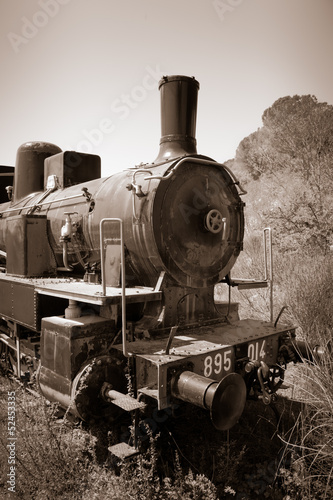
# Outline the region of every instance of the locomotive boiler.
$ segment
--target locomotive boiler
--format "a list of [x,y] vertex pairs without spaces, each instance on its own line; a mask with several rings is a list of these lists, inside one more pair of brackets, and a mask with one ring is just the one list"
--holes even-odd
[[[103,419],[112,423],[125,412],[144,411],[147,402],[154,401],[160,411],[175,403],[186,402],[208,409],[215,428],[222,430],[231,428],[242,415],[247,396],[262,397],[267,404],[271,402],[282,382],[285,364],[296,357],[293,347],[294,329],[287,325],[279,326],[271,321],[239,320],[237,303],[216,301],[214,293],[216,283],[246,288],[267,286],[271,280],[232,280],[229,274],[243,246],[244,221],[242,196],[244,192],[230,169],[208,157],[197,153],[195,133],[199,83],[193,78],[182,76],[167,76],[160,81],[161,105],[161,137],[159,154],[154,162],[140,165],[102,179],[100,157],[73,151],[63,151],[53,144],[41,142],[25,143],[18,149],[13,186],[6,187],[10,200],[0,205],[0,246],[2,265],[0,276],[0,302],[2,363],[20,379],[35,380],[42,394],[87,422]],[[113,453],[127,455],[125,443]]]

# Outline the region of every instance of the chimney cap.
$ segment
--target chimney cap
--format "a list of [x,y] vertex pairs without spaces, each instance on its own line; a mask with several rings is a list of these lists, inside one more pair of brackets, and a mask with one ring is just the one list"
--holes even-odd
[[163,84],[175,81],[185,81],[193,83],[197,86],[197,89],[201,88],[199,83],[195,78],[194,76],[192,77],[181,75],[173,75],[169,76],[163,76],[161,80],[160,79],[158,88],[160,89]]

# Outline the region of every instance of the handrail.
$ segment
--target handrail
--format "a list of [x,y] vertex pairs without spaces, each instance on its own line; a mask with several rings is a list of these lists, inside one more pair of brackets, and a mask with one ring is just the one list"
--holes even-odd
[[270,322],[274,323],[273,322],[273,276],[274,278],[273,269],[273,263],[272,240],[272,229],[268,227],[263,230],[264,259],[264,280],[256,279],[232,279],[230,272],[221,282],[229,284],[229,292],[231,287],[238,287],[239,290],[244,289],[258,288],[269,287],[270,316]]
[[[46,200],[39,202],[36,203],[32,205],[21,206],[4,210],[4,211],[0,212],[0,215],[7,213],[30,209],[35,209],[44,205],[53,203],[58,202],[66,201],[84,196],[86,196],[82,193],[74,195],[73,195],[66,197],[53,199],[51,200]],[[47,195],[49,194],[48,192]]]
[[144,180],[148,180],[157,179],[162,181],[169,179],[173,175],[175,171],[181,164],[185,162],[189,162],[201,164],[218,167],[223,168],[229,175],[233,181],[235,185],[237,185],[239,189],[239,195],[244,195],[248,193],[241,186],[239,182],[230,168],[223,164],[210,160],[209,160],[187,156],[180,159],[167,175],[164,176],[160,175],[152,175],[149,177],[145,177]]
[[272,233],[271,228],[266,227],[263,231],[264,251],[265,275],[265,281],[269,282],[270,298],[270,321],[273,322],[273,263],[272,240]]
[[105,298],[106,294],[105,266],[104,238],[103,229],[105,224],[108,223],[118,222],[120,229],[121,260],[121,280],[122,296],[121,300],[122,310],[122,332],[123,354],[125,357],[129,357],[127,350],[126,327],[126,307],[125,274],[125,254],[124,250],[123,227],[123,223],[122,219],[118,218],[103,218],[100,222],[100,243],[101,265],[102,293]]

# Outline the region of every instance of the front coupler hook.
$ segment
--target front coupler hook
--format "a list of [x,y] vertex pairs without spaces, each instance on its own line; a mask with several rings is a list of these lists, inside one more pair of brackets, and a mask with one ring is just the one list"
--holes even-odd
[[265,382],[263,381],[268,381],[269,379],[269,368],[265,362],[261,361],[261,364],[257,371],[257,374],[259,382],[261,387],[262,393],[262,398],[264,405],[269,405],[275,398],[272,397],[276,395],[274,395],[269,393],[266,388],[265,386]]

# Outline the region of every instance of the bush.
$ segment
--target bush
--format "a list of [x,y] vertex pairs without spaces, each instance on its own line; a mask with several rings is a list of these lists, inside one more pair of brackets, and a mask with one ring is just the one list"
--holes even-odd
[[285,282],[289,276],[289,285],[286,289],[286,298],[290,305],[290,312],[299,326],[298,335],[307,341],[309,348],[319,346],[324,350],[324,354],[311,361],[304,360],[304,366],[300,366],[294,379],[295,395],[303,404],[303,410],[293,431],[287,449],[292,451],[293,462],[288,478],[289,482],[291,473],[295,478],[295,470],[302,480],[297,490],[301,498],[311,499],[315,498],[319,500],[333,498],[332,476],[333,470],[333,371],[332,351],[333,313],[332,307],[333,297],[333,254],[312,256],[304,255],[302,260],[289,259],[285,272]]
[[296,322],[300,329],[298,333],[311,344],[316,344],[325,345],[332,339],[333,325],[333,256],[331,252],[329,254],[316,256],[304,254],[291,256],[285,258],[279,263],[280,287],[284,296],[283,301],[288,305],[292,320]]
[[156,446],[157,438],[150,436],[150,445],[147,452],[130,461],[120,465],[105,461],[102,465],[97,458],[98,438],[83,429],[64,420],[57,420],[57,405],[49,404],[42,398],[35,399],[7,379],[2,378],[1,384],[0,423],[0,445],[4,451],[0,454],[1,468],[0,484],[8,494],[7,475],[9,470],[7,442],[8,431],[7,404],[7,393],[15,390],[16,408],[16,417],[15,472],[16,480],[15,491],[16,497],[26,500],[43,500],[110,499],[129,500],[136,499],[153,500],[158,499],[217,500],[216,488],[210,480],[202,474],[195,474],[190,470],[184,474],[176,455],[174,470],[170,477],[161,471]]
[[[16,385],[9,386],[9,382],[3,379],[4,386],[2,391],[1,408],[1,446],[6,451],[2,455],[2,469],[4,476],[8,471],[7,459],[8,455],[7,442],[7,393],[15,390],[16,408],[16,434],[15,449],[16,493],[17,498],[40,500],[59,498],[68,499],[81,498],[81,494],[86,485],[86,473],[89,468],[89,455],[87,450],[92,449],[89,435],[83,434],[79,428],[70,429],[63,423],[57,422],[56,415],[57,409],[55,405],[47,404],[43,398],[37,399],[30,396]],[[2,484],[6,485],[5,477],[2,477]]]
[[321,500],[333,498],[333,487],[332,483],[333,467],[333,382],[332,378],[333,366],[330,353],[326,353],[322,360],[310,363],[304,359],[304,365],[299,367],[294,378],[294,395],[302,404],[302,411],[299,415],[298,420],[285,441],[285,455],[291,457],[289,468],[281,471],[284,486],[298,494],[297,498],[312,500],[314,498]]
[[[297,337],[308,342],[309,350],[317,345],[326,352],[322,357],[312,360],[303,360],[304,364],[292,369],[295,373],[293,380],[293,397],[302,403],[302,410],[295,425],[289,433],[281,437],[285,445],[284,464],[279,475],[284,490],[293,499],[326,499],[333,498],[333,488],[331,484],[331,478],[333,474],[333,376],[332,348],[333,316],[333,254],[299,252],[290,254],[276,253],[274,257],[274,292],[275,314],[283,304],[288,307],[281,320],[297,327]],[[254,277],[262,265],[261,258],[263,251],[259,239],[252,235],[245,246],[246,252],[238,265],[240,277],[249,277],[250,271]],[[243,309],[251,316],[260,317],[267,316],[267,292],[254,291],[238,294]]]

